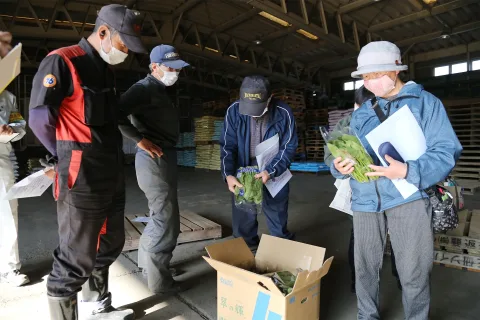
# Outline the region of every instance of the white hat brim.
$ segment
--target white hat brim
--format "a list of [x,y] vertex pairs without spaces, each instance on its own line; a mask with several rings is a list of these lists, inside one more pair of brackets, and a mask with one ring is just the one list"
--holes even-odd
[[377,72],[394,71],[404,71],[408,69],[408,65],[401,65],[389,64],[387,65],[373,65],[365,66],[351,73],[351,77],[354,78],[361,78],[361,75],[369,73]]

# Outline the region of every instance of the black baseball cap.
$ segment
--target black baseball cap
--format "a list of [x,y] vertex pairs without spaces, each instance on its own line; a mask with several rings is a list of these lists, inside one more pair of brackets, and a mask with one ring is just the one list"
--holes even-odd
[[98,14],[98,18],[104,22],[105,24],[119,32],[121,38],[129,50],[138,53],[148,53],[141,40],[140,31],[141,31],[140,12],[129,9],[125,6],[117,4],[110,4],[102,7]]
[[175,69],[181,69],[190,65],[184,61],[180,59],[180,56],[177,51],[173,46],[167,45],[158,45],[151,51],[150,56],[151,63],[157,63],[166,65],[168,67]]
[[239,112],[244,115],[247,115],[257,117],[262,115],[268,103],[271,94],[269,81],[265,77],[258,75],[245,77],[240,88]]

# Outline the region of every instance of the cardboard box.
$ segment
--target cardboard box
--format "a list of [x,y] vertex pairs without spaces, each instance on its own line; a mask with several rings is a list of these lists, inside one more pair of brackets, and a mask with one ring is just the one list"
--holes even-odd
[[470,222],[472,213],[470,210],[466,209],[465,209],[458,212],[459,222]]
[[459,222],[457,228],[453,229],[446,232],[447,235],[459,237],[468,236],[468,232],[470,227],[470,222],[462,221],[464,222]]
[[[325,252],[323,248],[278,238],[267,235],[263,235],[255,258],[243,239],[239,238],[211,245],[205,248],[211,258],[203,257],[217,272],[217,289],[218,311],[217,320],[242,320],[247,319],[260,320],[317,320],[320,316],[320,281],[328,272],[334,257],[332,257],[324,262]],[[289,271],[296,275],[298,267],[304,271],[298,274],[293,291],[285,297],[271,279],[262,275],[277,271]]]
[[474,211],[471,218],[469,236],[471,238],[480,239],[480,210],[474,210]]

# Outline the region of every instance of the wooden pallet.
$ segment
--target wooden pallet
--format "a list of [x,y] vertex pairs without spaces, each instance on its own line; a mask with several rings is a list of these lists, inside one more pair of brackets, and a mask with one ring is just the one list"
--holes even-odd
[[448,252],[447,251],[435,250],[434,255],[434,264],[450,268],[459,269],[459,270],[475,272],[480,272],[480,257]]
[[[180,234],[177,242],[178,244],[191,242],[210,239],[219,239],[222,235],[222,230],[221,226],[197,214],[190,211],[182,211],[180,214]],[[147,223],[131,221],[138,217],[149,217],[148,213],[143,215],[127,215],[125,218],[125,233],[126,239],[123,251],[137,250],[139,245],[140,236],[142,235]]]

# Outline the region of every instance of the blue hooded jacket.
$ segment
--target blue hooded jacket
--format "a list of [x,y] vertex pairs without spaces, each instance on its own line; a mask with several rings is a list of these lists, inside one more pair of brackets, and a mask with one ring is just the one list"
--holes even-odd
[[[427,151],[418,159],[414,161],[407,161],[408,169],[406,180],[420,190],[405,200],[393,184],[390,179],[382,177],[375,181],[366,183],[360,183],[351,178],[350,183],[352,190],[352,210],[360,212],[381,212],[403,204],[423,198],[428,198],[424,190],[445,179],[454,167],[462,151],[462,147],[453,129],[443,105],[439,99],[423,89],[423,87],[413,82],[409,82],[404,86],[395,99],[391,101],[377,97],[381,109],[386,115],[389,106],[391,115],[404,106],[408,106],[423,131],[426,139]],[[372,100],[365,103],[353,113],[350,128],[359,138],[374,161],[376,165],[382,165],[366,139],[365,136],[378,126],[380,122],[372,106]],[[347,178],[337,171],[332,162],[331,171],[335,178]]]
[[[224,180],[228,175],[235,176],[238,168],[250,165],[250,116],[239,114],[239,102],[235,101],[227,110],[224,125],[223,132],[220,143],[221,147],[221,167]],[[271,162],[265,169],[269,172],[271,178],[277,177],[284,173],[289,167],[291,162],[295,155],[298,143],[295,120],[291,109],[287,104],[280,100],[273,98],[270,104],[268,112],[269,118],[267,129],[263,141],[279,134],[279,152]]]

